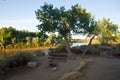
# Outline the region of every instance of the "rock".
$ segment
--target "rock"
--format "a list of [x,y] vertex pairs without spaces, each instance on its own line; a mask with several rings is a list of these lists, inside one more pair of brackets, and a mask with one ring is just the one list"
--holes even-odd
[[81,73],[77,72],[79,71],[74,71],[72,72],[71,72],[63,74],[63,75],[60,80],[75,80],[81,75],[83,74]]
[[94,60],[91,58],[84,60],[87,64],[90,64],[94,63]]
[[33,54],[34,57],[38,56],[36,55],[38,54]]
[[37,67],[38,63],[36,62],[31,62],[33,61],[29,62],[28,62],[27,66],[31,68],[33,68]]
[[51,70],[56,71],[57,69],[57,67],[53,67],[53,69]]

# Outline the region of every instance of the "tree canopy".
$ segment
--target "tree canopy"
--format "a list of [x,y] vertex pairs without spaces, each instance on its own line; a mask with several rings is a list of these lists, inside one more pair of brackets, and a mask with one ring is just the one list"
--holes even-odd
[[78,4],[71,7],[71,9],[66,10],[65,7],[63,7],[57,8],[52,6],[54,5],[50,4],[45,3],[45,4],[35,11],[37,19],[40,21],[40,24],[37,26],[40,31],[44,33],[47,32],[59,32],[59,34],[64,35],[71,34],[71,32],[74,33],[92,33],[94,30],[96,26],[96,22],[95,22],[93,17],[92,17],[91,13],[87,12],[86,9],[82,8]]
[[104,44],[104,43],[107,44],[116,40],[116,34],[118,31],[118,25],[117,24],[113,24],[110,20],[111,19],[107,19],[103,18],[103,20],[99,20],[98,22],[99,30],[99,38],[100,42]]

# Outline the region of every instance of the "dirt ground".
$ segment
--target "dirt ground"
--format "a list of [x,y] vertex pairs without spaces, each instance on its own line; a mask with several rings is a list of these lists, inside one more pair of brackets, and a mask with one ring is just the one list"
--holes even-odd
[[[63,74],[71,71],[76,67],[79,65],[80,61],[81,60],[83,59],[79,57],[81,56],[76,56],[76,59],[75,60],[71,60],[63,61],[64,60],[55,61],[57,65],[57,71],[53,71],[52,68],[48,67],[48,56],[40,56],[42,57],[37,57],[38,59],[39,64],[38,67],[33,69],[29,68],[21,68],[16,70],[12,72],[7,74],[6,80],[59,80]],[[93,56],[95,57],[87,57],[93,59],[94,61],[94,63],[90,65],[82,71],[84,75],[79,77],[77,80],[120,80],[120,59],[116,58],[109,58],[103,57],[99,57]]]

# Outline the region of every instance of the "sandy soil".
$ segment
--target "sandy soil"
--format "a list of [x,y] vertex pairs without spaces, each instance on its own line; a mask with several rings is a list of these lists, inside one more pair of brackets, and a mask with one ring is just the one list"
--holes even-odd
[[[73,69],[79,65],[81,59],[80,56],[76,56],[76,59],[74,60],[60,61],[62,60],[56,61],[55,62],[57,63],[58,69],[57,71],[53,71],[52,68],[48,67],[48,56],[40,56],[42,57],[38,57],[39,66],[38,67],[33,69],[29,68],[24,68],[18,69],[12,72],[8,75],[7,74],[6,80],[59,80],[61,76],[65,73],[72,71]],[[78,80],[120,80],[120,59],[114,58],[97,57],[89,57],[87,58],[92,58],[94,61],[94,63],[90,65],[82,71],[85,74],[77,79]]]
[[84,70],[84,74],[86,74],[78,79],[76,80],[120,80],[120,59],[112,58],[94,57],[95,63],[92,65],[88,66],[88,68]]

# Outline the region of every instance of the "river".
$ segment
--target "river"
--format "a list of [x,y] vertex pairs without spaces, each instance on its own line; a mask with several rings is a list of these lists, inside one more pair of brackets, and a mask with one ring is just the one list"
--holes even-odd
[[88,43],[84,43],[74,42],[76,43],[72,43],[71,47],[75,47],[85,45],[89,44]]
[[[24,50],[20,51],[22,50],[15,51],[17,50],[13,51],[15,50],[11,51],[13,50],[9,51],[0,51],[0,57],[7,56],[12,55],[10,54],[15,54],[21,52],[34,53],[40,53],[42,51],[47,55],[48,54],[48,50],[43,50],[39,49],[35,50],[36,49],[32,49],[28,50]],[[76,46],[87,45],[87,43],[83,43],[75,42],[76,43],[72,43],[71,47],[70,45],[71,48]]]

